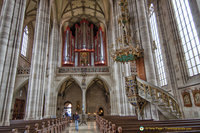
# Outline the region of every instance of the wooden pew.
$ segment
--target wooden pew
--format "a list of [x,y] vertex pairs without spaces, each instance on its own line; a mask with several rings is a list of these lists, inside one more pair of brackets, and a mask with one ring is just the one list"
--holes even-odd
[[[170,120],[162,121],[144,120],[138,120],[134,117],[130,117],[114,116],[107,116],[101,117],[97,116],[96,121],[101,133],[114,133],[118,132],[119,133],[123,132],[124,133],[129,133],[138,132],[140,127],[141,126],[143,126],[147,130],[142,132],[159,132],[159,130],[162,130],[164,132],[178,132],[178,131],[175,131],[176,129],[180,131],[179,132],[196,132],[200,132],[200,119],[196,119],[178,120]],[[183,131],[186,129],[191,130],[189,131]]]
[[41,133],[39,132],[48,133],[62,133],[68,125],[69,121],[66,119],[45,119],[41,120],[29,120],[31,121],[21,120],[11,121],[11,125],[10,126],[0,127],[0,133],[12,133],[10,132],[17,133],[25,133],[23,132],[30,133]]

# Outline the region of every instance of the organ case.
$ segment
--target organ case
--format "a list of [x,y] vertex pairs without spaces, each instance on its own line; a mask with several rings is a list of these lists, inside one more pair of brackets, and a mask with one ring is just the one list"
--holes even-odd
[[80,67],[93,66],[106,65],[106,50],[105,35],[101,27],[97,30],[96,26],[95,26],[87,21],[88,20],[83,19],[80,23],[76,23],[73,27],[69,28],[69,27],[64,31],[63,48],[63,66],[76,66],[74,67],[82,66]]

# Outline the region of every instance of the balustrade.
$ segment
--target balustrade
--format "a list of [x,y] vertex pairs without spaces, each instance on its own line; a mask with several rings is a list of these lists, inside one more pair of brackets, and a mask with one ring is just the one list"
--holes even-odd
[[[140,101],[137,100],[140,98],[141,98],[145,100],[147,102],[149,102],[155,105],[161,109],[162,109],[162,112],[167,112],[167,113],[172,115],[171,118],[181,118],[182,115],[180,111],[178,103],[174,97],[169,93],[161,88],[160,88],[149,83],[137,77],[133,76],[130,76],[126,78],[126,88],[128,100],[133,104],[131,105],[137,106]],[[142,105],[145,106],[145,104]],[[134,93],[129,93],[132,92]]]
[[84,68],[78,67],[62,67],[58,69],[58,73],[74,73],[81,72],[79,73],[84,72],[106,72],[106,73],[110,72],[110,68],[108,67],[88,67]]
[[30,68],[18,68],[17,70],[17,74],[30,74]]

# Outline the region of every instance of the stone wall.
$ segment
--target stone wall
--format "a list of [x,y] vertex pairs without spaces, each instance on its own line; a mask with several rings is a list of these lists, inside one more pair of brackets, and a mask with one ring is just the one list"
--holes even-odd
[[100,107],[103,108],[104,112],[104,115],[110,115],[110,100],[109,95],[106,95],[106,90],[105,92],[104,88],[100,88],[99,86],[95,85],[93,87],[88,89],[86,93],[86,113],[96,113],[98,112]]
[[[195,103],[195,99],[199,101],[200,101],[200,95],[197,99],[197,97],[195,98],[193,94],[194,92],[194,90],[200,90],[200,84],[196,84],[198,85],[191,85],[180,88],[179,89],[179,93],[181,100],[181,101],[183,105],[183,110],[184,114],[183,114],[186,119],[189,119],[200,118],[200,105],[196,105]],[[191,106],[188,106],[184,104],[184,100],[183,95],[184,92],[188,92],[190,96],[189,99],[190,97],[189,101],[191,102]]]
[[62,116],[65,102],[71,102],[72,104],[72,113],[74,114],[77,110],[77,106],[79,103],[80,107],[78,113],[81,113],[82,111],[82,91],[80,87],[76,84],[73,84],[71,87],[66,89],[62,94],[58,94],[57,109],[57,116]]
[[31,63],[28,61],[30,60],[26,60],[28,59],[22,55],[19,56],[18,68],[30,68]]

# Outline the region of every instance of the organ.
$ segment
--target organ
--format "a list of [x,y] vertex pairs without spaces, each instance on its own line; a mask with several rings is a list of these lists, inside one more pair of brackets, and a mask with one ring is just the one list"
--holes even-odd
[[64,33],[64,39],[65,37],[63,48],[63,64],[70,65],[74,65],[74,51],[73,53],[74,49],[74,38],[72,34],[72,32],[71,32],[69,27],[67,27],[66,31]]
[[105,65],[107,64],[106,57],[106,47],[105,34],[101,27],[97,28],[96,26],[84,19],[83,20],[71,27],[67,27],[63,35],[63,58],[62,65],[65,66],[73,66],[78,67],[78,66],[82,67],[91,66],[96,66]]

